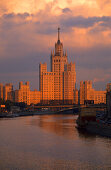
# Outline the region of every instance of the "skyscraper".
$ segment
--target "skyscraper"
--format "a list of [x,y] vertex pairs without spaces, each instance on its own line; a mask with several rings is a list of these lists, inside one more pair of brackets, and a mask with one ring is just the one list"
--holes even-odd
[[40,62],[39,71],[40,79],[40,83],[41,99],[43,103],[50,103],[50,101],[54,101],[58,103],[74,104],[74,93],[76,80],[75,63],[68,63],[68,61],[67,52],[64,53],[63,48],[63,44],[60,40],[60,28],[58,28],[58,39],[56,43],[55,44],[55,51],[51,52],[51,71],[49,72],[47,72],[47,65],[46,63],[42,64]]

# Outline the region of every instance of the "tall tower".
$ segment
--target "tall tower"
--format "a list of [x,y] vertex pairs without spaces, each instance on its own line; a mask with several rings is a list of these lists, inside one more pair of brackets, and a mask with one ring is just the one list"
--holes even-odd
[[55,42],[55,55],[58,56],[63,56],[63,45],[60,41],[60,28],[58,28],[58,40],[56,44]]
[[51,56],[51,70],[54,74],[54,99],[57,101],[62,101],[63,99],[63,73],[65,69],[65,67],[68,63],[67,55],[64,55],[63,48],[63,44],[60,39],[60,28],[58,28],[58,39],[56,43],[55,44],[55,53],[53,52]]
[[[64,54],[63,49],[63,44],[60,39],[60,28],[58,28],[58,38],[56,43],[55,44],[55,51],[54,49],[52,53],[51,51],[51,72],[47,72],[46,67],[42,64],[40,62],[40,88],[42,96],[41,100],[44,101],[53,100],[58,103],[63,103],[65,99],[65,101],[70,100],[73,104],[74,98],[74,94],[76,78],[75,65],[76,64],[70,63],[69,65],[66,51]],[[49,101],[48,103],[50,103]],[[46,69],[43,69],[44,68]]]
[[54,52],[51,54],[51,71],[53,72],[57,72],[55,73],[59,72],[57,73],[62,72],[64,71],[65,64],[66,65],[68,63],[67,56],[67,54],[64,55],[63,48],[63,43],[61,43],[60,38],[60,28],[58,28],[58,39],[56,43],[55,44],[55,55]]

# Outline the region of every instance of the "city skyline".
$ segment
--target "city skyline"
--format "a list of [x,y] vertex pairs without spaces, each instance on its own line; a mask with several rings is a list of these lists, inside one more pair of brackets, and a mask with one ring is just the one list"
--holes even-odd
[[81,105],[88,103],[98,104],[102,103],[106,104],[106,97],[107,87],[105,91],[100,90],[98,91],[95,90],[92,85],[92,81],[80,81],[80,87],[79,92],[76,86],[76,76],[75,61],[73,64],[72,60],[69,64],[68,59],[68,57],[66,49],[64,52],[64,49],[63,42],[61,42],[60,35],[60,29],[58,26],[58,36],[57,40],[55,44],[55,49],[51,50],[50,61],[50,71],[47,70],[47,63],[41,63],[40,61],[39,68],[39,91],[35,90],[31,91],[30,87],[30,83],[27,81],[24,85],[23,82],[19,82],[19,89],[15,90],[13,89],[13,85],[11,84],[0,84],[0,98],[4,100],[5,101],[9,100],[13,102],[19,102],[17,103],[23,102],[27,104],[27,105],[34,104],[53,104],[66,104],[64,105],[71,104],[83,104]]
[[[64,47],[67,51],[69,59],[69,61],[75,62],[76,66],[77,78],[77,85],[82,80],[92,80],[95,84],[95,88],[100,89],[105,89],[106,85],[111,79],[111,71],[110,67],[111,63],[111,47],[110,49],[111,41],[111,34],[110,23],[111,17],[110,10],[111,2],[104,0],[105,1],[93,0],[88,1],[79,0],[78,2],[74,1],[61,1],[61,2],[46,0],[48,1],[31,1],[31,3],[26,0],[23,2],[14,0],[10,2],[3,0],[0,4],[0,23],[1,27],[0,32],[0,78],[1,82],[5,83],[10,82],[17,86],[18,82],[23,81],[30,81],[31,86],[34,90],[39,88],[39,65],[40,61],[49,63],[49,56],[57,35],[56,31],[58,26],[62,27],[61,28],[61,41],[64,42]],[[47,14],[47,18],[45,17]]]

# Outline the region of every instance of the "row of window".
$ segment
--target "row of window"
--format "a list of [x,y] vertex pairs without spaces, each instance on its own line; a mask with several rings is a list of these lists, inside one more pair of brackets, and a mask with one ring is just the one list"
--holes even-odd
[[54,62],[58,62],[62,61],[66,62],[66,60],[62,60],[58,59],[60,60],[56,59],[58,60],[54,60]]

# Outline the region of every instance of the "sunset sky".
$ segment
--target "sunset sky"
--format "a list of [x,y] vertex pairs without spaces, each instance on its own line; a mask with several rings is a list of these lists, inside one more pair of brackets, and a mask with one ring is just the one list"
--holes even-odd
[[10,82],[17,86],[20,81],[30,81],[32,89],[39,88],[39,62],[47,62],[50,69],[50,52],[54,49],[54,45],[57,40],[57,31],[58,25],[61,29],[61,40],[64,46],[64,50],[67,50],[69,61],[75,62],[76,66],[77,78],[77,85],[79,85],[80,80],[92,80],[94,83],[96,89],[105,89],[106,85],[111,79],[111,0],[46,0],[1,0],[0,3],[0,79],[1,83],[5,83]]

